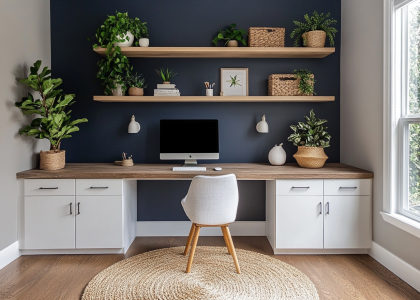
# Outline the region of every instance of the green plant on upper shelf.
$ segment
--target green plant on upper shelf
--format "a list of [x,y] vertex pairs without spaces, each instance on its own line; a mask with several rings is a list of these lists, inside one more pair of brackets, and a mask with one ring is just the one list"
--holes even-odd
[[22,101],[14,103],[25,115],[35,114],[40,116],[34,119],[30,125],[26,126],[19,131],[19,135],[24,135],[33,136],[38,139],[48,139],[51,144],[50,150],[59,151],[62,139],[73,137],[69,134],[80,130],[76,125],[81,123],[89,121],[84,118],[71,121],[71,111],[66,111],[67,107],[73,104],[74,94],[62,94],[62,90],[58,90],[57,87],[62,84],[62,79],[54,79],[50,77],[51,71],[46,67],[39,73],[41,62],[38,59],[30,69],[30,75],[26,78],[19,81],[39,93],[41,99],[35,100],[33,95],[29,92],[27,97],[22,98]]
[[334,41],[335,35],[338,31],[331,25],[337,24],[337,20],[329,19],[330,13],[325,15],[322,13],[318,14],[315,10],[313,14],[310,18],[308,14],[304,15],[305,22],[294,21],[294,24],[298,27],[293,30],[291,34],[291,38],[295,38],[294,46],[296,47],[299,45],[299,41],[302,39],[302,35],[307,32],[318,30],[324,31],[328,37],[330,42],[330,46],[334,46]]
[[146,27],[147,22],[143,22],[143,23],[137,18],[136,18],[132,21],[131,28],[131,33],[135,36],[136,40],[134,44],[137,46],[139,45],[138,39],[143,38],[147,38],[149,37],[148,30],[147,25]]
[[134,75],[130,76],[126,78],[126,82],[128,86],[128,87],[145,88],[147,87],[147,84],[145,84],[145,80],[142,74],[137,75],[137,73]]
[[236,25],[237,24],[232,24],[224,31],[220,30],[218,34],[212,41],[217,47],[217,43],[221,40],[226,40],[225,46],[230,40],[236,40],[242,42],[246,47],[246,41],[243,37],[246,33],[246,31],[242,29],[235,29]]
[[289,127],[295,132],[288,137],[288,141],[293,142],[293,145],[297,146],[316,147],[325,148],[330,146],[329,142],[331,137],[325,130],[329,128],[322,125],[327,122],[327,120],[317,119],[315,116],[315,114],[312,109],[310,112],[310,117],[305,116],[307,123],[299,122],[298,125],[293,125]]
[[302,69],[298,70],[294,70],[293,73],[294,74],[300,79],[298,87],[299,87],[299,91],[305,95],[317,95],[314,91],[314,86],[315,80],[312,75],[311,71],[305,69]]
[[159,70],[155,70],[156,72],[162,80],[164,82],[170,82],[172,78],[176,75],[178,74],[176,73],[175,73],[173,69],[171,70],[162,68]]

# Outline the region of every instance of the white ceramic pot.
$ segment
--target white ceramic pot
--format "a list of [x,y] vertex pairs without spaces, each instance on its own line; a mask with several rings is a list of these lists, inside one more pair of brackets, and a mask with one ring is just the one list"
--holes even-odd
[[268,155],[269,161],[272,165],[283,165],[286,161],[286,153],[282,147],[283,144],[279,144],[281,145],[275,145],[271,150]]
[[117,88],[112,90],[113,94],[113,96],[124,96],[125,90],[123,90],[122,85],[118,84],[116,84],[116,86]]
[[[134,41],[134,37],[129,30],[123,38],[126,39],[127,35],[129,37],[129,41],[124,40],[126,41],[119,43],[114,43],[114,46],[127,47],[131,47]],[[117,38],[119,39],[121,38],[118,34]]]
[[142,47],[148,47],[149,45],[149,38],[140,38],[139,41],[139,46]]
[[213,96],[213,89],[206,89],[206,96]]

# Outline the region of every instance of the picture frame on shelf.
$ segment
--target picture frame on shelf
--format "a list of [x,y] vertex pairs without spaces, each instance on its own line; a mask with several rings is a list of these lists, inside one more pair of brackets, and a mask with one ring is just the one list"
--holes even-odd
[[248,89],[248,68],[221,68],[221,96],[249,96]]

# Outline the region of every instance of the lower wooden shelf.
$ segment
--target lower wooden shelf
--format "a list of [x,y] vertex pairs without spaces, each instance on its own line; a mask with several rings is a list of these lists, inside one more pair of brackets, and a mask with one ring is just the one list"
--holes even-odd
[[207,96],[141,96],[94,96],[94,101],[107,102],[176,102],[240,102],[330,102],[335,100],[335,96],[215,96],[211,97]]

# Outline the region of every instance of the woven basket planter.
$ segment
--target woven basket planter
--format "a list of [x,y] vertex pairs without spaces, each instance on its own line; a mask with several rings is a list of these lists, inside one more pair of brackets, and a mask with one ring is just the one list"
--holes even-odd
[[248,45],[251,47],[284,47],[285,35],[285,28],[258,27],[251,27],[248,31]]
[[326,38],[326,34],[324,31],[320,30],[315,30],[317,31],[311,31],[307,32],[302,35],[303,41],[304,46],[306,47],[321,48],[325,46]]
[[321,168],[324,166],[325,162],[328,158],[324,152],[324,148],[316,147],[311,147],[299,146],[298,149],[297,153],[293,155],[300,167],[307,168]]
[[144,94],[144,90],[143,88],[131,87],[130,87],[128,91],[129,96],[143,96]]
[[[271,96],[310,96],[314,94],[304,94],[299,90],[299,86],[300,78],[293,74],[273,74],[269,76],[268,85],[268,95]],[[314,79],[314,74],[310,76]],[[312,86],[314,83],[312,80]]]
[[56,152],[53,150],[49,150],[51,151],[41,151],[40,154],[40,169],[45,170],[56,170],[61,169],[65,167],[65,151],[63,150]]

